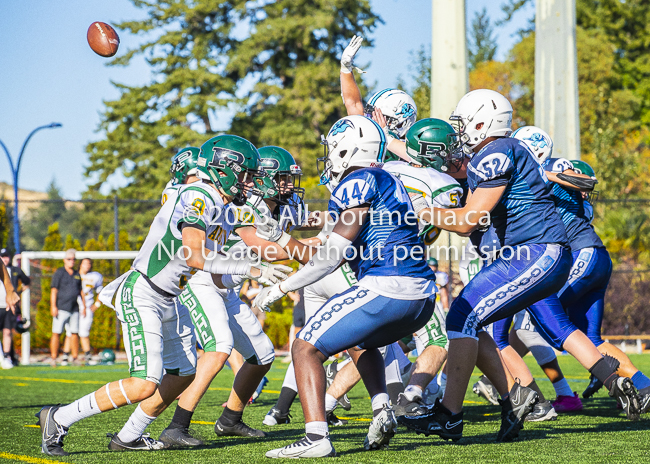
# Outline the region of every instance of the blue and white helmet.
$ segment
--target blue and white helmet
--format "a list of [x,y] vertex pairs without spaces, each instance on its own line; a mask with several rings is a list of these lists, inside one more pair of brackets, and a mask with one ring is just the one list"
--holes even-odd
[[406,134],[410,128],[417,120],[417,107],[412,97],[402,90],[394,89],[385,89],[374,94],[367,104],[380,109],[386,118],[389,131],[397,135],[400,140],[405,140]]
[[523,126],[512,133],[511,137],[523,141],[532,153],[537,162],[541,165],[545,161],[552,156],[553,148],[553,141],[547,132],[535,126]]
[[[341,119],[334,124],[326,137],[321,136],[325,151],[324,156],[317,161],[321,184],[326,185],[330,191],[334,190],[343,178],[343,174],[351,167],[382,167],[386,149],[386,137],[380,126],[371,119],[360,115],[351,115]],[[320,162],[324,163],[324,169],[320,168]]]

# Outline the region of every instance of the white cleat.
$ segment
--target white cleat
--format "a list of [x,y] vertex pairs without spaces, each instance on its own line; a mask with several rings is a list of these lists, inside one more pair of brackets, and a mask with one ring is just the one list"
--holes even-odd
[[306,437],[282,448],[271,450],[266,453],[266,458],[287,458],[291,459],[306,458],[335,457],[336,453],[328,436],[318,441],[311,441]]
[[391,438],[395,435],[397,428],[397,421],[393,409],[385,404],[382,410],[372,421],[369,428],[368,434],[364,442],[364,448],[367,450],[374,450],[387,447]]

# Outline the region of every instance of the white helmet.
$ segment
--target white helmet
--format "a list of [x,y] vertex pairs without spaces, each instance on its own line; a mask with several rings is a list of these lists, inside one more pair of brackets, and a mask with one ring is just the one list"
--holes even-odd
[[394,89],[385,89],[374,94],[367,103],[369,105],[380,109],[386,118],[389,131],[393,132],[401,140],[405,140],[406,134],[409,129],[417,121],[417,107],[412,97],[402,90]]
[[353,115],[342,118],[333,125],[326,138],[322,136],[322,143],[325,147],[325,156],[318,159],[318,163],[323,162],[325,166],[323,170],[319,168],[321,184],[327,186],[330,191],[334,190],[342,179],[344,173],[351,167],[382,167],[386,148],[386,137],[380,126],[371,119],[360,115]]
[[510,136],[523,142],[532,153],[536,161],[541,165],[545,161],[552,156],[553,146],[553,141],[547,132],[535,126],[524,126],[518,129]]
[[513,109],[509,101],[502,95],[496,91],[485,89],[479,89],[470,92],[463,96],[449,119],[458,124],[458,132],[464,153],[471,156],[475,147],[488,137],[508,137],[512,131],[511,126]]

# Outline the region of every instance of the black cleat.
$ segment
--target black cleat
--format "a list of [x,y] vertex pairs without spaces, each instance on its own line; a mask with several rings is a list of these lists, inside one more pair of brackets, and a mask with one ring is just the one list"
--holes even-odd
[[108,445],[108,449],[114,451],[151,451],[164,449],[165,445],[163,442],[150,438],[148,434],[143,435],[137,439],[127,443],[120,440],[117,433],[113,434],[108,433],[106,436],[112,438]]
[[507,399],[505,400],[498,400],[501,407],[501,425],[497,437],[497,442],[508,442],[513,440],[518,437],[520,431],[523,427],[523,420],[519,420],[512,409],[512,403]]
[[432,406],[427,414],[416,416],[400,416],[396,418],[398,422],[418,434],[422,433],[426,436],[433,434],[437,435],[444,439],[456,441],[462,438],[463,426],[463,412],[454,415],[441,404],[439,400]]
[[203,445],[203,441],[192,436],[189,432],[189,428],[176,428],[168,427],[160,434],[159,441],[164,443],[166,448],[176,448],[195,447]]
[[556,420],[558,415],[550,401],[547,400],[543,402],[538,402],[534,407],[532,412],[526,416],[524,420],[527,422],[536,422],[549,421]]
[[522,386],[519,382],[515,382],[510,392],[509,397],[512,406],[512,410],[518,420],[523,422],[526,416],[532,412],[539,399],[537,392],[530,388]]
[[339,405],[346,411],[350,411],[351,409],[351,403],[346,393],[339,399],[338,400],[338,405]]
[[396,416],[417,416],[421,415],[426,414],[430,411],[430,407],[427,407],[419,396],[416,396],[413,401],[409,401],[403,393],[399,393],[396,405],[392,407]]
[[583,399],[584,398],[589,398],[599,391],[603,386],[602,382],[592,375],[590,377],[590,382],[589,384],[582,394]]
[[236,436],[258,438],[263,438],[267,436],[267,434],[261,430],[255,429],[249,426],[242,421],[240,421],[233,426],[227,426],[222,423],[220,419],[215,423],[215,433],[219,436]]
[[647,387],[639,391],[639,395],[640,411],[641,414],[644,414],[650,411],[650,387]]
[[68,434],[68,428],[61,425],[56,422],[53,417],[55,412],[59,409],[60,405],[54,406],[45,406],[35,415],[39,420],[39,424],[42,435],[42,442],[41,447],[42,453],[53,456],[68,456],[69,454],[63,448],[63,438]]
[[267,414],[263,420],[263,424],[269,426],[273,426],[281,424],[289,424],[291,421],[291,415],[288,411],[284,416],[279,409],[274,406]]
[[335,415],[333,411],[331,411],[327,413],[327,420],[328,426],[336,427],[339,426],[347,425],[348,421],[344,419],[339,418]]
[[629,420],[635,421],[639,420],[641,411],[640,400],[631,380],[626,377],[619,377],[612,383],[608,396],[616,398],[621,405]]

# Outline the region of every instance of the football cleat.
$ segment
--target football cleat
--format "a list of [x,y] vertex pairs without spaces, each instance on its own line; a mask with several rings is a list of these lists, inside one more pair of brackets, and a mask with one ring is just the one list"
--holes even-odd
[[609,391],[609,396],[617,399],[625,412],[628,419],[634,421],[639,420],[640,416],[640,400],[631,380],[626,377],[617,377],[612,384]]
[[291,415],[288,411],[284,416],[279,409],[273,407],[267,414],[263,420],[263,424],[269,426],[273,426],[281,424],[289,424],[291,421]]
[[151,439],[147,433],[128,443],[122,441],[118,438],[118,434],[109,434],[106,436],[112,438],[108,445],[108,449],[114,451],[147,451],[160,450],[165,448],[165,444],[163,442]]
[[510,392],[509,398],[512,405],[512,410],[518,420],[523,422],[526,416],[532,412],[535,405],[539,400],[538,394],[533,389],[523,386],[517,381],[513,386]]
[[351,409],[351,403],[347,395],[348,394],[344,394],[338,401],[337,403],[346,411],[350,411]]
[[547,400],[543,402],[538,402],[534,407],[532,412],[526,416],[524,420],[528,422],[538,422],[556,420],[558,415],[551,402]]
[[[327,387],[328,388],[330,387],[338,373],[338,360],[336,360],[325,367]],[[344,410],[349,411],[351,408],[351,403],[346,393],[340,399],[338,399],[338,403]]]
[[332,445],[328,435],[322,439],[316,441],[312,441],[305,437],[291,444],[284,447],[268,451],[265,456],[269,458],[307,458],[330,457],[335,457],[336,453]]
[[374,417],[370,425],[368,433],[364,441],[364,446],[365,450],[375,450],[388,447],[390,440],[395,434],[397,427],[397,421],[394,412],[390,406],[384,405],[380,413]]
[[519,432],[523,427],[523,421],[518,419],[512,408],[512,403],[507,399],[505,400],[499,400],[501,407],[501,425],[497,437],[497,442],[506,442],[511,441],[518,437]]
[[639,391],[640,413],[643,414],[647,413],[650,409],[650,387],[647,387]]
[[473,392],[479,396],[485,399],[490,403],[496,406],[500,405],[499,404],[499,395],[496,389],[485,375],[482,375],[479,379],[473,386]]
[[333,411],[331,411],[327,413],[327,420],[328,426],[332,426],[334,427],[346,425],[348,424],[348,421],[344,419],[338,418]]
[[255,429],[249,426],[242,421],[240,421],[233,426],[227,426],[222,423],[220,419],[215,423],[215,433],[219,436],[237,436],[246,437],[263,438],[267,436],[267,434],[261,430]]
[[583,399],[584,398],[589,398],[599,391],[603,386],[602,382],[592,375],[590,377],[590,382],[589,384],[582,394]]
[[575,391],[573,396],[561,395],[557,397],[556,401],[553,402],[553,406],[558,413],[564,413],[577,412],[583,410],[583,405],[581,400]]
[[453,414],[443,406],[439,400],[438,400],[427,414],[416,416],[402,416],[396,417],[399,423],[414,431],[418,434],[422,433],[426,436],[433,434],[437,435],[444,439],[456,441],[462,438],[463,426],[463,412]]
[[159,441],[164,443],[166,448],[174,448],[195,447],[203,445],[203,441],[192,436],[189,432],[189,428],[176,428],[168,427],[160,434]]
[[42,442],[41,447],[42,453],[53,456],[68,456],[69,454],[63,448],[63,438],[68,434],[68,428],[61,425],[54,420],[54,413],[59,409],[60,405],[54,406],[45,406],[35,415],[39,420],[39,424],[42,435]]
[[415,396],[413,401],[409,401],[403,393],[399,393],[397,402],[393,408],[396,416],[416,416],[425,414],[429,412],[429,408],[423,402],[421,396]]

